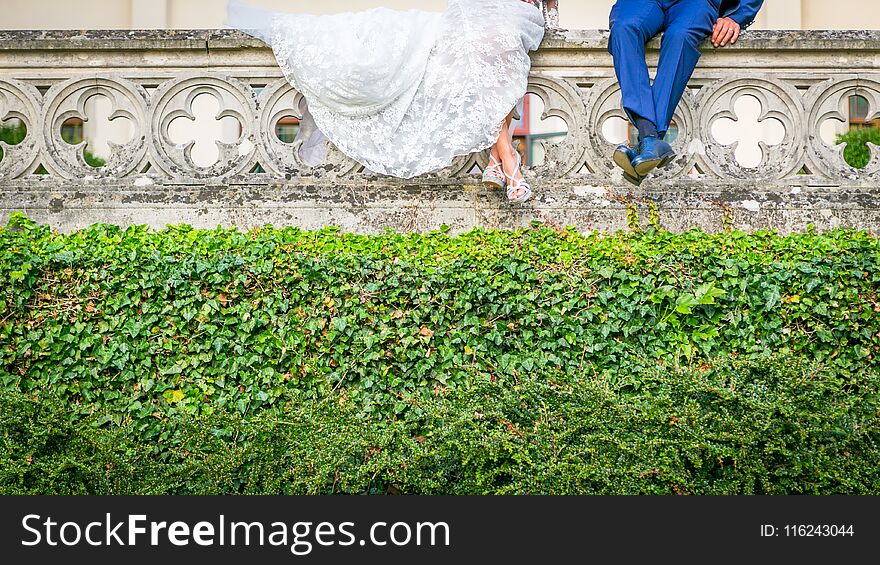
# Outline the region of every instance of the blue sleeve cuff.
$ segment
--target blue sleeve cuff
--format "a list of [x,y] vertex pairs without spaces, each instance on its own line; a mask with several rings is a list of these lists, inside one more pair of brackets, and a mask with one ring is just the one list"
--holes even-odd
[[732,19],[739,24],[742,29],[746,29],[753,24],[755,20],[754,16],[750,17],[748,15],[744,15],[738,12],[734,12],[726,16],[722,16]]
[[763,0],[745,0],[731,13],[726,16],[734,20],[744,29],[750,26],[754,23],[755,19],[763,4]]

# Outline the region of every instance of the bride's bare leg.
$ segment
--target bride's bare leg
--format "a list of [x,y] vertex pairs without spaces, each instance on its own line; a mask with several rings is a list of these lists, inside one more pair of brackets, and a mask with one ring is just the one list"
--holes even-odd
[[[492,148],[492,152],[495,157],[501,161],[504,172],[516,179],[521,179],[522,175],[517,166],[517,162],[519,158],[513,145],[509,129],[513,115],[512,111],[507,117],[503,123],[501,132],[496,143]],[[517,189],[510,195],[513,199],[521,196],[525,193],[525,189]]]
[[512,120],[513,113],[512,111],[505,119],[502,125],[502,129],[498,139],[495,144],[491,148],[490,153],[490,157],[499,163],[503,163],[502,153],[499,149],[499,144],[503,144],[502,140],[510,140],[509,126]]
[[497,141],[496,144],[492,146],[492,147],[490,151],[490,157],[496,162],[501,163],[502,161],[499,153],[497,147]]

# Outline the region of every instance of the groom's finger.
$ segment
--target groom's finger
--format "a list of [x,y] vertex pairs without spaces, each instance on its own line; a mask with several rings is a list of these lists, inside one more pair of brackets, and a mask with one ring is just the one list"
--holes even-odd
[[733,36],[730,41],[731,44],[735,44],[737,41],[740,35],[741,31],[741,27],[739,25],[735,25],[735,32]]
[[732,25],[728,24],[726,27],[721,44],[722,47],[726,45],[727,43],[732,37],[735,31]]
[[715,47],[719,47],[726,33],[726,22],[720,20],[716,26],[715,31],[713,35],[713,44]]
[[718,47],[720,33],[723,28],[723,19],[718,19],[713,27],[713,31],[711,40],[714,46]]

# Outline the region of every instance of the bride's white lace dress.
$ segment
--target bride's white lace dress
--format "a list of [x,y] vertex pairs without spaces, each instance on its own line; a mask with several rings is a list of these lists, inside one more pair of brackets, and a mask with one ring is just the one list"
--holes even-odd
[[[522,0],[451,0],[443,13],[414,10],[398,11],[383,8],[324,16],[270,12],[233,1],[228,2],[227,24],[256,37],[270,45],[287,80],[303,95],[308,105],[304,121],[313,120],[319,130],[343,152],[374,172],[407,178],[444,168],[457,156],[488,148],[498,139],[503,120],[525,93],[530,63],[528,52],[537,48],[544,34],[542,11]],[[304,141],[306,147],[318,147],[314,139]]]

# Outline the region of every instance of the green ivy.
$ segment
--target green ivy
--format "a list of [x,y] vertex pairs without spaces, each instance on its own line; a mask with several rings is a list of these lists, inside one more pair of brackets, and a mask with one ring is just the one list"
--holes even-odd
[[747,361],[773,357],[811,360],[850,391],[878,369],[880,338],[880,243],[870,233],[847,230],[782,236],[768,231],[708,234],[696,229],[679,235],[657,230],[586,235],[541,227],[511,231],[475,230],[453,237],[445,229],[425,234],[352,235],[331,227],[317,231],[268,227],[243,233],[233,229],[199,230],[180,224],[155,233],[143,226],[119,227],[101,224],[63,235],[14,213],[0,232],[0,354],[0,390],[36,399],[53,396],[70,410],[71,426],[88,419],[99,427],[124,428],[154,456],[180,437],[177,422],[220,414],[242,421],[272,411],[285,421],[288,408],[333,399],[344,403],[356,418],[421,425],[429,415],[430,400],[483,383],[545,382],[572,375],[620,390],[641,390],[652,371],[708,365],[732,355]]
[[172,432],[156,446],[139,439],[140,426],[132,420],[109,426],[100,412],[83,419],[61,399],[44,395],[38,401],[15,393],[0,393],[0,494],[83,494],[675,494],[716,495],[743,494],[875,494],[880,488],[880,476],[876,471],[880,436],[877,371],[859,377],[856,389],[810,360],[769,356],[762,359],[720,359],[705,367],[649,370],[639,375],[640,387],[624,386],[578,373],[537,374],[493,380],[475,378],[460,386],[426,398],[406,397],[405,402],[420,405],[423,415],[417,422],[362,416],[338,391],[321,400],[301,400],[244,417],[225,408],[199,417],[177,416],[161,421]]

